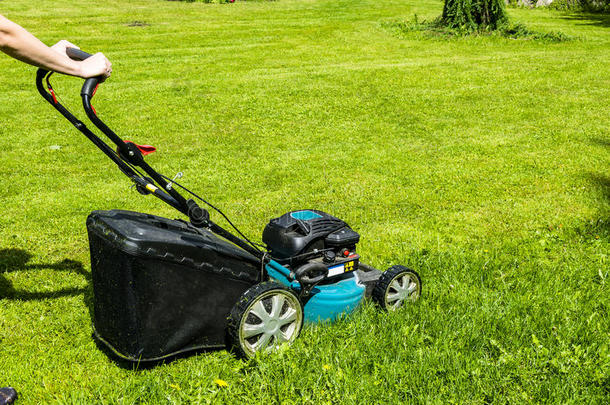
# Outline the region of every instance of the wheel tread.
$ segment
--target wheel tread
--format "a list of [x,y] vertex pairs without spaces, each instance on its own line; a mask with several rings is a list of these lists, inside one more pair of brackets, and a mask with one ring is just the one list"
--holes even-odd
[[389,268],[383,272],[381,276],[375,285],[372,294],[372,298],[375,303],[380,307],[387,310],[385,299],[385,295],[388,288],[393,279],[401,273],[407,271],[415,274],[419,281],[420,289],[420,297],[421,295],[421,289],[422,285],[421,278],[416,271],[401,265],[394,265]]
[[[245,358],[250,356],[244,351],[239,342],[240,323],[244,314],[254,299],[266,292],[279,289],[286,291],[292,291],[283,285],[274,281],[267,281],[256,284],[243,293],[239,300],[233,307],[227,320],[227,332],[230,348],[238,357]],[[297,335],[301,332],[298,330]]]

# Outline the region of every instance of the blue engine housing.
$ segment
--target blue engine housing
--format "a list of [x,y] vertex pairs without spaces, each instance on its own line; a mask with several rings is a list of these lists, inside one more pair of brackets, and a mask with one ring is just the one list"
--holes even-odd
[[366,287],[358,278],[357,272],[359,264],[356,246],[361,237],[347,223],[327,213],[317,210],[298,210],[289,212],[277,218],[271,219],[263,231],[263,240],[268,247],[271,255],[275,260],[271,260],[266,266],[267,273],[271,278],[299,293],[302,287],[291,272],[312,261],[317,261],[327,266],[329,270],[327,278],[313,288],[304,299],[304,315],[307,322],[335,321],[340,315],[352,313],[365,296]]
[[[321,322],[334,321],[343,314],[350,314],[356,309],[365,296],[365,286],[358,281],[357,273],[352,272],[342,279],[335,282],[316,286],[311,292],[309,298],[304,306],[304,311],[305,321],[310,323]],[[266,270],[270,277],[284,285],[300,292],[301,287],[297,281],[290,281],[288,277],[290,272],[287,268],[272,260],[266,266]]]

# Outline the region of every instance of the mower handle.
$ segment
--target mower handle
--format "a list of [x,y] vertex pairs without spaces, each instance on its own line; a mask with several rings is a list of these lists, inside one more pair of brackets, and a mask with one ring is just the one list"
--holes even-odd
[[78,61],[82,61],[92,56],[92,55],[86,52],[76,48],[68,47],[67,46],[66,51],[67,55],[72,59]]
[[[99,77],[94,77],[86,79],[86,80],[81,90],[81,96],[87,95],[91,99],[93,96],[97,87],[101,81]],[[82,61],[92,56],[92,55],[86,52],[79,49],[68,47],[66,50],[66,54],[72,59],[78,61]]]
[[[142,157],[139,151],[130,150],[128,145],[119,137],[102,121],[97,116],[97,114],[91,103],[93,97],[99,84],[103,81],[102,75],[86,79],[81,89],[81,96],[84,109],[88,117],[93,123],[97,127],[117,145],[119,152],[123,157],[132,155],[135,159],[128,160],[132,163],[138,164],[142,163]],[[66,54],[72,59],[78,61],[82,61],[87,59],[93,55],[79,49],[67,47]]]
[[[86,79],[81,90],[81,95],[83,107],[88,117],[94,125],[108,137],[117,147],[117,152],[121,159],[131,164],[142,168],[154,181],[150,183],[139,183],[138,179],[133,180],[139,185],[141,190],[145,192],[150,192],[191,218],[191,207],[187,200],[174,189],[170,188],[165,178],[164,178],[144,161],[142,153],[134,143],[124,141],[98,117],[96,112],[91,103],[92,98],[95,94],[97,87],[103,80],[102,76],[99,76]],[[79,49],[69,47],[65,49],[67,54],[71,59],[82,61],[92,56],[92,55]],[[153,183],[156,182],[161,188],[157,188]],[[202,218],[206,220],[201,225],[207,222],[207,218]]]
[[[207,228],[214,233],[230,241],[259,259],[265,259],[265,254],[244,240],[236,236],[208,219],[206,212],[199,209],[194,201],[186,199],[167,183],[166,178],[157,172],[145,162],[140,151],[135,144],[124,141],[102,122],[97,116],[91,104],[91,99],[98,84],[102,81],[100,77],[88,78],[83,86],[81,93],[84,108],[87,115],[95,126],[103,132],[118,148],[118,153],[88,128],[57,100],[48,78],[54,73],[39,67],[36,74],[36,87],[43,98],[48,102],[97,147],[112,161],[117,165],[122,172],[139,186],[139,191],[151,193],[187,216],[194,219],[193,225]],[[66,53],[73,60],[83,60],[93,56],[85,52],[74,48],[67,48]],[[133,166],[141,167],[151,178],[144,177]],[[306,272],[304,281],[317,281],[317,279],[312,280],[307,276],[314,276]],[[46,78],[47,89],[43,83]],[[156,182],[160,187],[154,186]]]

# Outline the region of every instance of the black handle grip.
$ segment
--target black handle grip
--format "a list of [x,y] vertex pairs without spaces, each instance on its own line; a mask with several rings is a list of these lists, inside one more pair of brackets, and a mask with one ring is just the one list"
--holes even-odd
[[79,49],[69,47],[67,48],[66,49],[66,54],[72,59],[78,61],[82,61],[92,56],[92,55]]
[[[92,77],[87,79],[80,92],[81,96],[89,95],[89,99],[93,98],[93,94],[97,86],[101,81],[99,77]],[[66,53],[70,58],[75,60],[82,61],[92,56],[91,54],[76,48],[66,48]]]
[[94,94],[95,90],[100,82],[100,81],[99,77],[96,77],[92,78],[87,78],[81,90],[81,96],[87,95],[90,100],[93,96],[93,92]]
[[[81,90],[81,96],[86,95],[91,99],[96,88],[101,81],[99,77],[94,77],[86,80]],[[92,55],[86,52],[79,49],[68,47],[66,50],[66,54],[72,59],[78,61],[82,61],[92,56]]]

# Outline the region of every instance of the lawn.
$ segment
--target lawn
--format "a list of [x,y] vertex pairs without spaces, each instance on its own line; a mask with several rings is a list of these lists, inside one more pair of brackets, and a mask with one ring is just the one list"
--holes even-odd
[[[418,269],[425,283],[421,301],[394,313],[382,313],[368,302],[356,314],[333,325],[308,326],[294,346],[250,361],[238,360],[225,350],[206,352],[148,369],[123,368],[99,350],[91,336],[92,293],[85,219],[91,210],[121,208],[173,217],[177,215],[152,197],[140,197],[116,168],[37,94],[34,84],[35,69],[0,56],[0,207],[0,385],[12,385],[22,393],[20,403],[404,403],[610,403],[610,20],[609,16],[571,15],[543,10],[508,9],[511,18],[541,32],[560,31],[573,39],[559,43],[491,37],[427,38],[416,33],[396,36],[381,23],[399,19],[434,18],[443,10],[440,0],[286,0],[218,5],[150,0],[96,1],[0,1],[0,13],[26,27],[49,44],[65,37],[91,52],[102,51],[113,61],[114,75],[100,87],[94,103],[98,112],[123,138],[159,147],[147,161],[168,175],[184,171],[183,181],[223,209],[249,235],[258,241],[266,221],[294,208],[317,208],[342,218],[363,236],[358,250],[368,263],[381,268],[400,263]],[[80,113],[79,79],[57,77],[55,87],[64,102]]]

